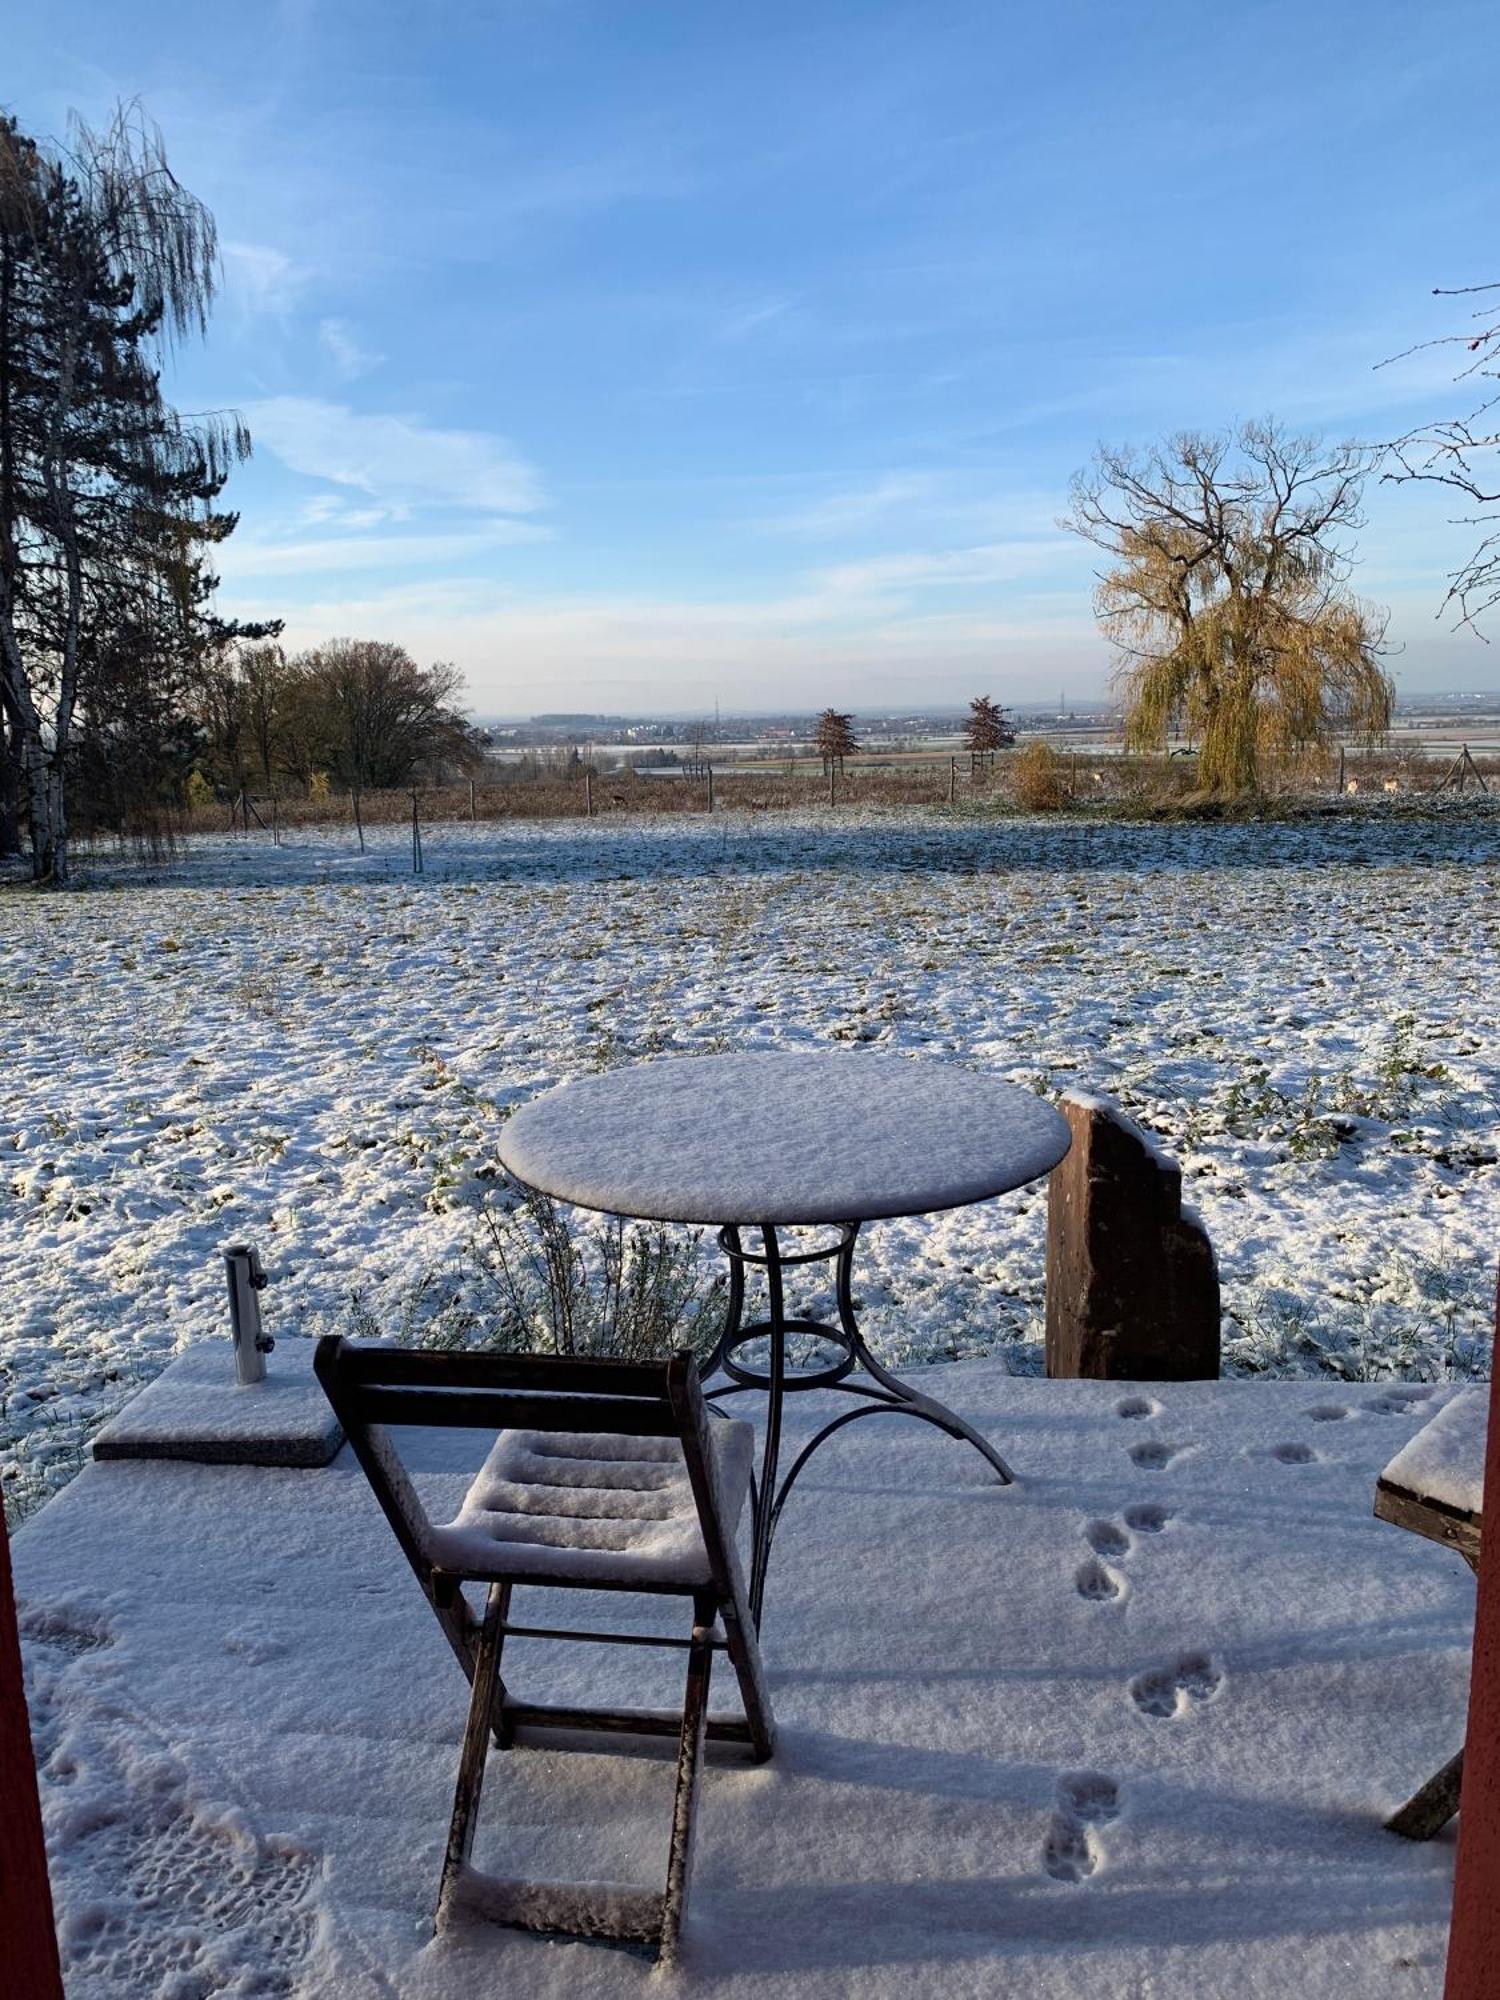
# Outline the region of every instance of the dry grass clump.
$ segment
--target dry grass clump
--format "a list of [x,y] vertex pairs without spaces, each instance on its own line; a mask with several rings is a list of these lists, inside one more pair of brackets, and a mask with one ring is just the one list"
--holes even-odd
[[1068,768],[1064,758],[1047,743],[1039,739],[1027,743],[1016,756],[1014,763],[1014,784],[1017,801],[1025,810],[1037,812],[1059,810],[1071,801]]

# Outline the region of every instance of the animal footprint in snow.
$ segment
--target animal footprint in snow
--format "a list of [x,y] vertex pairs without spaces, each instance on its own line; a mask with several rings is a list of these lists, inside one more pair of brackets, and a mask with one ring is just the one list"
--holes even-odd
[[1130,1537],[1118,1523],[1108,1520],[1096,1520],[1089,1525],[1085,1532],[1085,1537],[1095,1554],[1101,1557],[1119,1558],[1127,1554],[1131,1545]]
[[1160,1405],[1150,1398],[1142,1395],[1133,1395],[1122,1398],[1116,1405],[1116,1415],[1123,1419],[1146,1419],[1160,1414]]
[[1119,1815],[1118,1785],[1104,1773],[1085,1771],[1064,1775],[1057,1784],[1058,1810],[1053,1814],[1043,1843],[1042,1860],[1045,1871],[1056,1880],[1078,1884],[1096,1872],[1101,1854],[1092,1828],[1108,1824]]
[[1163,1470],[1187,1448],[1159,1439],[1151,1439],[1129,1448],[1128,1456],[1137,1467],[1144,1470]]
[[1060,1812],[1053,1815],[1043,1846],[1042,1860],[1046,1872],[1056,1880],[1075,1883],[1085,1880],[1095,1872],[1098,1862],[1096,1844],[1087,1827]]
[[1270,1448],[1270,1457],[1283,1464],[1305,1464],[1313,1462],[1318,1458],[1318,1454],[1307,1444],[1298,1442],[1284,1442]]
[[1117,1817],[1119,1809],[1119,1788],[1115,1780],[1103,1773],[1089,1770],[1066,1774],[1059,1780],[1058,1795],[1060,1806],[1079,1820],[1089,1823],[1105,1824]]
[[1144,1671],[1129,1683],[1131,1700],[1142,1713],[1153,1718],[1172,1719],[1185,1713],[1189,1702],[1206,1702],[1214,1696],[1222,1684],[1223,1675],[1207,1652],[1193,1652],[1181,1656],[1173,1665]]
[[1399,1385],[1366,1402],[1363,1407],[1373,1413],[1410,1416],[1417,1413],[1421,1405],[1430,1399],[1433,1393],[1431,1388]]
[[1124,1509],[1124,1519],[1128,1528],[1136,1533],[1155,1534],[1163,1531],[1172,1518],[1172,1510],[1154,1503],[1138,1503]]
[[1116,1600],[1123,1596],[1125,1589],[1124,1581],[1096,1557],[1089,1557],[1075,1572],[1075,1586],[1079,1595],[1088,1601],[1098,1603]]
[[1346,1407],[1335,1404],[1319,1404],[1310,1408],[1307,1414],[1313,1422],[1328,1422],[1346,1419],[1352,1414]]

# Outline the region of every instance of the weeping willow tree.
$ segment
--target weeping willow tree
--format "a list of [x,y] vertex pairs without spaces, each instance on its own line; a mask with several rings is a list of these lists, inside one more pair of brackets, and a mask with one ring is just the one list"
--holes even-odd
[[180,416],[162,397],[159,368],[172,342],[204,330],[219,268],[213,217],[170,173],[159,135],[128,109],[100,132],[78,124],[67,149],[40,145],[0,117],[0,694],[9,789],[27,820],[34,877],[59,884],[67,880],[70,789],[81,769],[125,770],[143,712],[160,710],[202,646],[229,632],[212,617],[208,552],[232,530],[236,518],[214,506],[232,465],[250,449],[244,429],[234,418]]
[[1074,479],[1067,525],[1111,558],[1097,578],[1095,602],[1100,625],[1117,649],[1128,745],[1143,752],[1163,749],[1172,730],[1186,731],[1198,743],[1200,782],[1205,790],[1233,796],[1257,790],[1267,769],[1289,753],[1325,744],[1340,731],[1375,737],[1389,728],[1394,689],[1381,664],[1385,616],[1349,593],[1346,539],[1356,527],[1369,454],[1361,447],[1288,434],[1272,423],[1251,423],[1231,435],[1180,434],[1144,453],[1100,448],[1089,469]]

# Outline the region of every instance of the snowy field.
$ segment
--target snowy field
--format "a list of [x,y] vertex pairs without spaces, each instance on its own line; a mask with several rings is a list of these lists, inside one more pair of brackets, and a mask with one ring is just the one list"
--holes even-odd
[[[682,1972],[664,1979],[635,1953],[520,1935],[460,1917],[433,1943],[431,1919],[466,1699],[465,1682],[348,1451],[325,1471],[273,1471],[160,1462],[95,1463],[20,1531],[13,1552],[69,2000],[193,2000],[251,1994],[310,2000],[608,2000],[685,1992],[735,2000],[1286,2000],[1439,2000],[1455,1834],[1413,1845],[1381,1822],[1459,1743],[1475,1586],[1461,1557],[1371,1517],[1376,1473],[1450,1393],[1444,1387],[1227,1382],[1151,1387],[1018,1380],[983,1360],[937,1371],[933,1387],[998,1443],[1019,1473],[1015,1487],[991,1484],[975,1454],[915,1423],[856,1424],[825,1445],[785,1511],[773,1554],[763,1642],[780,1743],[765,1767],[715,1753],[705,1770]],[[661,1890],[669,1819],[671,1759],[527,1747],[489,1759],[475,1863],[490,1873]],[[680,1703],[680,1656],[513,1639],[505,1672],[519,1699]],[[451,1517],[491,1439],[431,1432],[405,1449],[430,1515]],[[680,1632],[682,1605],[525,1591],[521,1617]],[[838,1404],[811,1394],[790,1399],[786,1450]],[[733,1682],[720,1665],[713,1704],[733,1710]]]
[[[77,894],[0,896],[7,1100],[0,1136],[0,1451],[13,1501],[26,1506],[69,1473],[82,1431],[186,1342],[224,1326],[221,1241],[256,1240],[276,1280],[265,1306],[273,1329],[311,1333],[339,1325],[356,1293],[385,1329],[404,1336],[461,1331],[476,1308],[475,1206],[496,1190],[495,1136],[508,1110],[557,1080],[668,1052],[861,1044],[947,1057],[1051,1093],[1073,1085],[1112,1094],[1177,1152],[1221,1258],[1230,1372],[1440,1380],[1486,1365],[1483,1336],[1500,1227],[1499,818],[1472,809],[1419,819],[1380,814],[1287,825],[1201,826],[838,815],[428,828],[422,878],[398,829],[379,830],[362,857],[341,831],[274,849],[264,838],[202,840],[171,870],[96,859]],[[1037,1372],[1042,1321],[1044,1189],[867,1232],[860,1277],[866,1331],[891,1361],[1000,1354],[1015,1373]]]

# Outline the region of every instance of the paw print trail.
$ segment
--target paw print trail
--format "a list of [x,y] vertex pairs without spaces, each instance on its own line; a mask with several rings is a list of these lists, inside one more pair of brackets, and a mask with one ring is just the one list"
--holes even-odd
[[[1137,1535],[1160,1534],[1172,1517],[1171,1509],[1151,1503],[1136,1503],[1124,1509],[1123,1520],[1097,1519],[1089,1523],[1083,1534],[1093,1554],[1075,1570],[1074,1582],[1077,1593],[1088,1602],[1099,1604],[1122,1601],[1130,1589],[1124,1577],[1110,1565],[1127,1557],[1135,1546]],[[1148,1438],[1127,1448],[1132,1462],[1142,1470],[1162,1470],[1188,1448],[1155,1438]],[[1116,1418],[1131,1422],[1160,1417],[1163,1405],[1145,1394],[1124,1395],[1113,1407]]]

